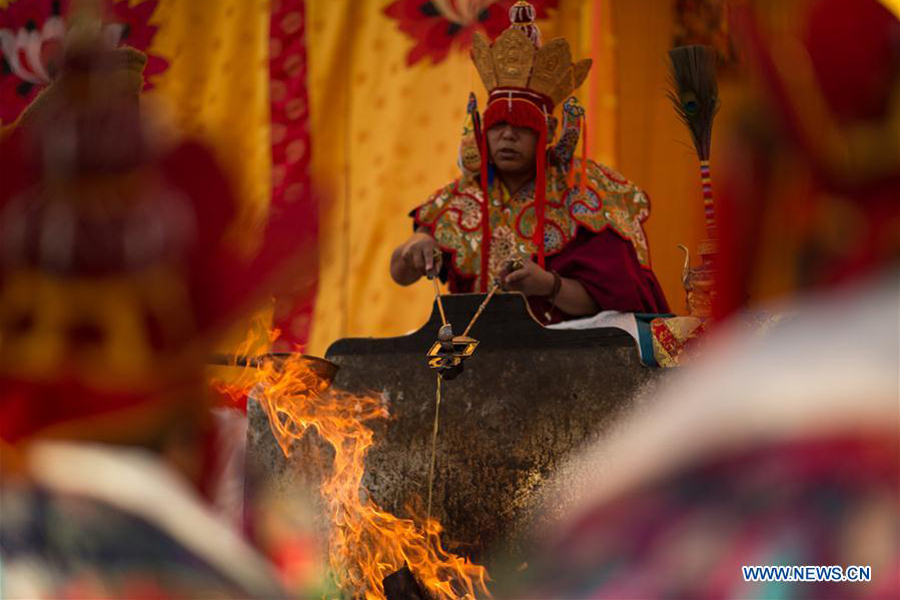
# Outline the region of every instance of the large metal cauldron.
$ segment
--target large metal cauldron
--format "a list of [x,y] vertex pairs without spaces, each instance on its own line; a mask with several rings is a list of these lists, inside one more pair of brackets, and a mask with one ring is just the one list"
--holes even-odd
[[[494,555],[509,564],[526,557],[529,534],[553,513],[554,506],[546,506],[548,481],[558,467],[585,445],[604,435],[641,389],[652,386],[659,373],[640,364],[635,342],[628,333],[617,329],[547,330],[534,321],[521,294],[496,295],[470,334],[481,343],[457,379],[444,382],[432,514],[445,526],[445,539],[454,549],[490,565]],[[405,507],[413,496],[426,497],[435,401],[435,373],[426,366],[425,354],[436,338],[441,322],[436,309],[428,323],[415,333],[392,339],[341,339],[331,346],[325,356],[339,366],[332,385],[353,392],[376,391],[389,399],[391,419],[373,424],[377,440],[368,457],[364,482],[376,503],[399,517],[407,514]],[[318,482],[329,469],[330,449],[313,435],[303,438],[289,462],[285,460],[269,432],[265,415],[251,402],[248,468],[275,483],[289,494],[295,485]],[[483,295],[458,295],[444,298],[448,320],[460,331],[473,315]]]

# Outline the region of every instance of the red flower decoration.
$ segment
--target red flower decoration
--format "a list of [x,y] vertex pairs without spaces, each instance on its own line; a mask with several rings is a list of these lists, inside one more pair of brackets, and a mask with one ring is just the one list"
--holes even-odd
[[[34,98],[55,76],[61,57],[62,43],[66,29],[65,17],[71,0],[19,0],[0,10],[0,123],[11,123]],[[129,0],[105,0],[107,19],[104,24],[103,34],[112,46],[127,45],[147,53],[148,62],[144,70],[145,90],[153,87],[153,78],[167,69],[168,63],[164,58],[147,52],[158,28],[148,23],[158,4],[158,0],[146,0],[131,7]]]
[[[508,10],[516,0],[395,0],[384,9],[385,14],[398,22],[399,29],[411,37],[416,43],[407,56],[407,65],[412,65],[429,56],[435,65],[444,60],[454,46],[464,50],[470,46],[473,33],[477,30],[483,31],[492,41],[510,25]],[[532,0],[538,19],[547,18],[547,8],[555,8],[559,0]]]

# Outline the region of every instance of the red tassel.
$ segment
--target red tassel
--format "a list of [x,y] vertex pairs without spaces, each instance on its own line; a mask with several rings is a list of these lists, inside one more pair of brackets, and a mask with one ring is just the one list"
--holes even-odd
[[538,263],[541,268],[545,268],[545,243],[544,239],[545,221],[546,187],[546,154],[547,134],[546,121],[544,121],[544,126],[539,131],[539,136],[536,159],[535,202],[535,208],[537,216],[537,228],[535,232],[535,242],[538,248]]
[[491,231],[489,217],[489,201],[488,168],[489,160],[486,136],[483,132],[478,137],[478,142],[481,155],[481,159],[480,180],[483,198],[481,209],[482,217],[481,269],[480,278],[480,289],[482,293],[487,292],[489,276],[489,258],[491,243]]

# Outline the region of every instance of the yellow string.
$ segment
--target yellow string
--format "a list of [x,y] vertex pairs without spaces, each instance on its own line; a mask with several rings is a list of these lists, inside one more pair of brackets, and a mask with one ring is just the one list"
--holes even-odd
[[440,289],[437,280],[437,276],[432,279],[434,285],[435,295],[443,325],[447,325],[447,320],[445,314],[444,308],[442,304],[442,297]]
[[428,481],[428,487],[426,519],[426,523],[431,518],[432,496],[434,479],[434,475],[436,459],[436,447],[439,424],[439,412],[441,400],[441,386],[442,376],[438,371],[436,386],[436,399],[433,432],[431,454],[431,458]]
[[479,307],[461,337],[466,337],[496,292],[499,288],[499,282],[495,280],[494,284],[488,294]]
[[[441,401],[441,388],[442,376],[439,371],[437,375],[435,402],[435,411],[431,451],[431,457],[428,480],[427,506],[426,513],[426,521],[431,518],[434,476],[436,460],[436,447],[439,428],[439,413]],[[477,310],[463,334],[463,338],[468,334],[496,292],[499,288],[499,283],[495,281],[490,291]],[[435,282],[436,295],[444,324],[448,323],[446,321],[441,303],[439,290]]]

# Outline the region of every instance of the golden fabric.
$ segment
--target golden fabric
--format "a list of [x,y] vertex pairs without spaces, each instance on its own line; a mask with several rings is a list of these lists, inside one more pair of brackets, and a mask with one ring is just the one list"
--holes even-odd
[[[648,247],[642,224],[648,214],[646,198],[642,191],[613,170],[588,160],[584,193],[580,192],[578,179],[573,187],[567,187],[565,172],[556,167],[548,167],[546,222],[544,238],[548,257],[561,252],[575,237],[579,226],[595,233],[610,228],[633,245],[639,263],[648,267]],[[441,188],[416,210],[415,219],[418,224],[429,229],[442,250],[451,256],[451,266],[459,275],[478,278],[481,270],[483,193],[476,177],[461,178]],[[496,277],[507,260],[519,257],[529,257],[538,252],[534,239],[537,222],[534,208],[535,186],[528,184],[510,197],[502,184],[496,182],[489,190],[489,220],[492,239],[489,256],[490,279]],[[580,172],[580,161],[576,160],[572,170]]]

